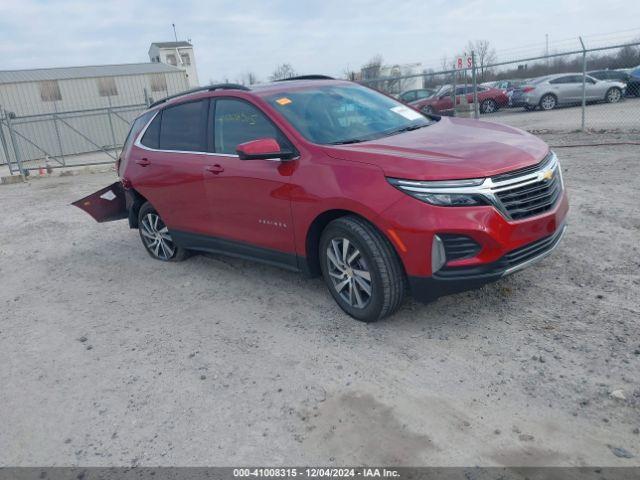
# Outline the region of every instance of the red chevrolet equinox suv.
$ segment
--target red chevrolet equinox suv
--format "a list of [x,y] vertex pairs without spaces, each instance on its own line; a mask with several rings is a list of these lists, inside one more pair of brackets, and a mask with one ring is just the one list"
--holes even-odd
[[142,244],[153,258],[164,261],[181,261],[194,251],[224,254],[259,261],[311,275],[322,275],[331,295],[343,310],[360,321],[374,321],[395,312],[407,292],[421,300],[477,286],[519,270],[550,254],[564,233],[568,204],[558,158],[541,139],[512,127],[474,120],[426,115],[379,92],[357,84],[321,76],[308,76],[249,87],[231,84],[212,85],[158,101],[134,121],[117,165],[120,181],[74,203],[102,222],[127,217],[131,228],[138,228]]

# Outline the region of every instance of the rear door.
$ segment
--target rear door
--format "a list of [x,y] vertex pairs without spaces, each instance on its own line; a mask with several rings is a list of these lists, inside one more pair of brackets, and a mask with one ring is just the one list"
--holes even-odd
[[275,138],[283,149],[293,149],[292,145],[273,123],[253,103],[237,98],[224,97],[216,99],[213,105],[210,130],[215,154],[209,158],[209,164],[205,169],[204,183],[212,224],[213,234],[217,237],[267,249],[290,253],[294,253],[294,244],[290,197],[290,177],[297,165],[297,160],[281,161],[276,159],[262,160],[240,160],[236,153],[236,147],[241,143],[262,138]]
[[[608,85],[608,81],[602,81],[598,82],[593,78],[589,76],[585,76],[585,95],[587,100],[599,100],[603,99]],[[582,89],[580,92],[580,101],[582,98]],[[582,77],[581,80],[582,83]]]
[[210,233],[210,221],[203,182],[203,169],[209,162],[207,150],[207,124],[209,100],[203,99],[170,106],[159,111],[132,149],[130,163],[127,173],[133,187],[152,203],[170,230],[184,231],[205,234]]
[[581,98],[581,81],[578,85],[577,76],[573,75],[566,75],[549,81],[552,90],[555,94],[559,103],[570,103],[577,102],[579,97]]

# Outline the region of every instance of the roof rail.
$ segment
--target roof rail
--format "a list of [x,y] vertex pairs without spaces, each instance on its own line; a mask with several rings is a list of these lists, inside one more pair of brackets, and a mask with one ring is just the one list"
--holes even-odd
[[212,84],[207,86],[194,88],[189,90],[184,91],[164,98],[152,103],[148,108],[152,108],[175,98],[176,98],[191,94],[204,91],[211,91],[223,89],[231,89],[247,91],[251,89],[243,85],[230,83],[222,83],[220,84]]
[[278,80],[276,81],[282,81],[303,80],[335,80],[335,78],[326,75],[312,74],[310,75],[304,75],[291,77]]

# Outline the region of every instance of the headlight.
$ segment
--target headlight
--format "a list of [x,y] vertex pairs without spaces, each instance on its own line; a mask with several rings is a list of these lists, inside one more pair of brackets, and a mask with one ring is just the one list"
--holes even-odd
[[[484,185],[485,179],[448,180],[446,181],[416,181],[388,178],[389,183],[404,192],[412,196],[417,199],[433,205],[442,206],[463,206],[486,205],[488,204],[486,200],[482,195],[470,192]],[[465,193],[459,193],[462,189]]]

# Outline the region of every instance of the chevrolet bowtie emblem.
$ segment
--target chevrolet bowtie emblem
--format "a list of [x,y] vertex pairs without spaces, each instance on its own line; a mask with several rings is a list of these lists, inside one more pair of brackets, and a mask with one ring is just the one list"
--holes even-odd
[[548,171],[540,172],[538,175],[538,179],[541,180],[549,180],[553,177],[554,173],[553,170],[546,170]]

